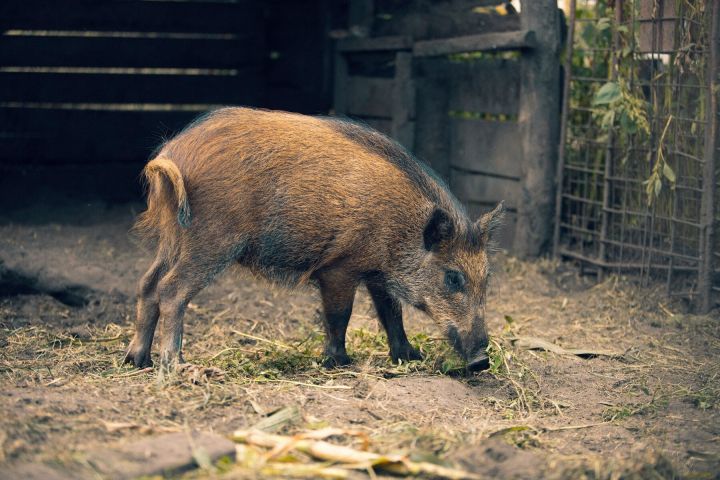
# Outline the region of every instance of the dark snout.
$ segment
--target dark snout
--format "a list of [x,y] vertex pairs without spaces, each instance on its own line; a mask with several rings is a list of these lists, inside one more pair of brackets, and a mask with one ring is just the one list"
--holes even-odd
[[489,357],[484,353],[478,355],[470,361],[468,361],[467,368],[470,371],[476,372],[483,371],[489,369],[490,365]]
[[480,317],[475,317],[470,331],[462,332],[452,326],[449,330],[449,337],[451,344],[455,347],[456,351],[464,357],[467,363],[467,369],[474,372],[486,370],[490,367],[490,362],[486,350],[489,342],[483,319]]

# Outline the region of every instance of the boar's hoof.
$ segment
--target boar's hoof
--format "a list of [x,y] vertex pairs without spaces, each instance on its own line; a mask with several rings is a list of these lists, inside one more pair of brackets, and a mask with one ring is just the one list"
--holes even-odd
[[405,361],[419,360],[423,360],[423,356],[419,351],[408,344],[406,347],[401,348],[396,351],[391,353],[390,355],[394,363],[398,363],[400,360]]
[[476,357],[472,360],[468,362],[467,366],[467,370],[475,372],[486,370],[490,367],[490,363],[488,355],[481,354]]
[[340,367],[348,365],[352,363],[352,358],[345,354],[334,354],[336,355],[325,356],[322,362],[322,367],[330,369]]
[[130,349],[125,355],[123,362],[125,364],[131,364],[138,368],[151,367],[153,364],[149,352],[137,352]]

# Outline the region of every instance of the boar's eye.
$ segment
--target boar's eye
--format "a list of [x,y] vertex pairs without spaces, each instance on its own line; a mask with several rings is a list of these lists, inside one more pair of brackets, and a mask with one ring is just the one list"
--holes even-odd
[[446,288],[452,293],[455,293],[464,291],[466,281],[465,277],[462,272],[455,270],[448,270],[445,274],[445,278],[444,280]]

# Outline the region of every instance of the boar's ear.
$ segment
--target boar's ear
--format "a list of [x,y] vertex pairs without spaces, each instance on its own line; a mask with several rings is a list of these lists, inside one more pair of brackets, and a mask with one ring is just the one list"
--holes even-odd
[[448,213],[442,208],[436,207],[433,211],[425,227],[423,235],[425,249],[429,251],[436,249],[439,244],[452,238],[455,232],[454,222]]
[[475,225],[484,241],[488,241],[491,237],[493,233],[502,223],[505,211],[504,201],[501,201],[493,210],[482,215],[477,221]]

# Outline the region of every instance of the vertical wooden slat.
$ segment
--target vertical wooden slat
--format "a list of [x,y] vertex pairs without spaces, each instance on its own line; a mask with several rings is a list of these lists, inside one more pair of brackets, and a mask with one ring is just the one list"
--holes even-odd
[[392,131],[393,137],[409,150],[414,150],[414,125],[415,89],[412,76],[412,53],[401,51],[396,53],[395,58],[395,74],[393,88]]
[[336,115],[347,115],[347,95],[348,71],[347,60],[344,54],[336,48],[336,52],[334,58],[334,111]]
[[700,293],[699,310],[703,313],[708,312],[712,305],[713,246],[714,232],[714,212],[716,177],[717,139],[718,135],[718,110],[717,93],[719,69],[720,27],[720,0],[712,0],[712,20],[710,47],[710,60],[708,66],[708,91],[709,105],[706,110],[707,120],[705,143],[703,180],[709,184],[704,186],[701,207],[701,222],[703,227],[701,242],[701,261],[699,271],[699,289]]
[[556,0],[527,0],[522,2],[521,22],[524,29],[534,31],[536,35],[537,47],[523,52],[521,59],[522,71],[519,118],[524,155],[521,176],[521,193],[518,205],[518,218],[514,243],[514,252],[521,257],[532,257],[540,255],[550,244],[553,232],[554,184],[559,128],[560,87],[558,53],[560,45],[559,17]]
[[449,182],[450,168],[450,122],[448,121],[449,89],[447,88],[449,71],[447,62],[443,59],[418,59],[419,77],[415,79],[416,92],[415,141],[415,147],[414,151],[419,158],[428,162],[437,173],[445,180]]

